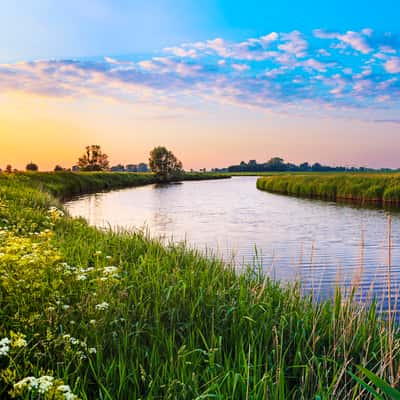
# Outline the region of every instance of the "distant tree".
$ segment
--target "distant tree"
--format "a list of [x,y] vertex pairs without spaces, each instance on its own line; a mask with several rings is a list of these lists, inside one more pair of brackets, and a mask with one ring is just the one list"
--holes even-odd
[[62,166],[58,165],[57,164],[54,168],[54,171],[57,172],[63,171],[65,170]]
[[311,169],[311,168],[308,162],[304,162],[299,165],[299,169],[303,171],[307,171]]
[[283,171],[287,169],[283,159],[279,157],[273,157],[265,164],[267,169],[274,171]]
[[156,175],[159,180],[165,182],[178,177],[182,174],[183,170],[181,161],[178,160],[173,153],[164,147],[160,146],[154,148],[150,153],[149,164],[151,169]]
[[92,146],[87,146],[85,152],[82,157],[79,157],[78,164],[81,170],[86,171],[101,171],[107,169],[109,165],[108,157],[107,154],[103,153],[99,145],[90,145]]
[[12,172],[12,167],[9,163],[6,167],[5,172],[10,173]]
[[38,171],[39,169],[38,165],[32,162],[31,162],[26,165],[26,170],[29,171]]

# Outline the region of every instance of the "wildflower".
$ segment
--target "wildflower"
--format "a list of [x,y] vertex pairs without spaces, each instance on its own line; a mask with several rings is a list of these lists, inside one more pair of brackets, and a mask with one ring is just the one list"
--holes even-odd
[[70,308],[71,307],[67,304],[65,304],[61,307],[65,310],[66,310]]
[[111,260],[112,258],[113,257],[108,255],[105,257],[107,260]]
[[103,302],[101,303],[96,305],[95,307],[97,310],[101,310],[102,311],[107,310],[109,308],[109,304],[107,302]]
[[96,320],[94,319],[93,319],[88,322],[92,325],[95,325],[96,324]]
[[70,336],[69,341],[72,345],[78,345],[80,342],[77,338],[73,337],[71,337]]
[[103,252],[99,250],[95,252],[94,255],[96,256],[100,256],[102,253]]
[[40,394],[44,394],[45,393],[52,387],[54,379],[52,376],[42,376],[37,379],[38,387],[38,391]]
[[97,349],[93,347],[92,347],[88,349],[89,354],[96,354],[97,353]]
[[0,340],[0,356],[3,356],[7,355],[10,348],[10,346],[9,346],[11,342],[9,338],[6,337]]
[[11,346],[15,348],[19,348],[24,347],[28,344],[27,343],[25,339],[25,335],[24,335],[21,333],[17,333],[11,332]]
[[115,266],[107,266],[109,267],[105,267],[103,271],[105,275],[106,274],[112,274],[117,272],[118,270],[119,269]]
[[87,357],[82,351],[78,351],[77,353],[80,359],[80,360],[84,360],[88,358]]
[[77,279],[78,281],[82,281],[87,279],[87,276],[83,274],[79,275],[78,274]]
[[60,385],[57,387],[57,391],[61,392],[64,398],[64,400],[78,400],[78,397],[72,393],[71,389],[69,385]]
[[18,389],[22,390],[26,387],[29,391],[38,387],[38,383],[37,378],[33,377],[34,376],[31,376],[24,378],[13,385],[14,389]]

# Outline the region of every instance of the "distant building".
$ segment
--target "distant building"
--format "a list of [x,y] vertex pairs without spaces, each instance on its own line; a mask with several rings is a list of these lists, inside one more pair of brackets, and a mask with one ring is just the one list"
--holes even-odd
[[148,165],[145,163],[139,163],[137,169],[138,172],[148,172]]
[[125,168],[122,164],[118,164],[118,165],[113,166],[109,169],[113,172],[125,172]]
[[135,164],[130,164],[126,165],[126,171],[129,172],[137,172],[138,170],[138,166]]

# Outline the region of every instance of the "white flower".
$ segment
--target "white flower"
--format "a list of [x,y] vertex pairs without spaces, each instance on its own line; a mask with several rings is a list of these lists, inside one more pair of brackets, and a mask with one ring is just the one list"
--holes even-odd
[[66,310],[70,308],[71,307],[67,304],[65,304],[61,307],[65,310]]
[[96,320],[94,319],[93,319],[88,322],[92,325],[95,325],[96,324]]
[[52,387],[54,379],[52,376],[42,376],[37,379],[38,385],[38,392],[41,394],[45,393]]
[[69,385],[61,385],[57,387],[57,391],[63,392],[62,393],[62,394],[65,400],[76,400],[79,398],[71,392],[71,389]]
[[8,353],[10,349],[10,344],[11,342],[9,338],[6,337],[0,340],[0,356],[6,356]]
[[79,275],[78,274],[77,279],[78,281],[82,281],[87,279],[87,276],[83,274]]
[[29,391],[38,387],[38,382],[37,378],[31,376],[23,379],[13,385],[15,389],[22,389],[26,387]]
[[70,337],[69,342],[73,345],[78,345],[80,342],[77,338],[73,337]]
[[101,310],[102,311],[107,310],[109,308],[109,304],[107,302],[103,302],[101,303],[96,305],[95,307],[97,310]]
[[9,345],[11,342],[9,338],[6,337],[0,340],[0,346]]
[[115,266],[107,266],[109,267],[105,267],[103,271],[105,275],[106,274],[112,274],[117,272],[118,270],[119,269]]
[[97,353],[97,349],[93,347],[92,347],[88,349],[89,354],[96,354]]

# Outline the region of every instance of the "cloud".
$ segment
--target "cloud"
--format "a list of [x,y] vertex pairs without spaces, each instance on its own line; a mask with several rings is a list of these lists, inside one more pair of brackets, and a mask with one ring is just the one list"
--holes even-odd
[[235,70],[241,72],[251,69],[250,68],[248,65],[244,64],[232,64],[231,67]]
[[392,73],[390,74],[400,73],[400,57],[391,57],[385,64],[385,68],[387,72]]
[[304,107],[322,110],[355,109],[359,110],[384,109],[397,110],[400,103],[400,58],[392,52],[382,52],[383,45],[397,49],[395,36],[379,35],[368,28],[361,31],[333,32],[315,30],[311,36],[298,31],[273,33],[236,42],[220,38],[168,47],[155,57],[136,59],[122,59],[107,57],[101,60],[41,60],[0,65],[0,92],[16,91],[45,96],[78,98],[94,96],[106,97],[132,103],[144,101],[155,103],[180,102],[185,105],[192,99],[210,102],[218,102],[285,112]]
[[354,49],[364,54],[368,54],[372,51],[372,47],[368,44],[368,39],[372,34],[373,30],[367,28],[360,31],[362,32],[348,31],[343,34],[337,32],[333,32],[325,31],[320,29],[314,30],[314,36],[321,39],[336,39],[340,42],[338,46],[349,46]]
[[304,39],[302,34],[298,31],[293,31],[293,32],[286,34],[281,35],[281,36],[285,43],[278,46],[278,49],[282,50],[288,53],[290,53],[298,57],[303,57],[306,55],[306,51],[308,47],[308,42]]

